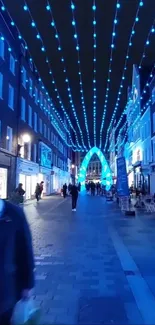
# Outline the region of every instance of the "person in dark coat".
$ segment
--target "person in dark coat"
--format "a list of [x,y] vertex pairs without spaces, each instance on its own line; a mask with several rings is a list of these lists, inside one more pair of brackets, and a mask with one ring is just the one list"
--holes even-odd
[[23,184],[21,183],[20,182],[18,186],[15,190],[15,194],[16,192],[18,194],[20,199],[20,203],[23,203],[24,199],[25,190],[24,192],[23,188]]
[[76,185],[72,185],[71,193],[72,199],[72,211],[76,211],[76,207],[78,198],[78,191],[79,193],[78,188]]
[[40,198],[40,187],[39,183],[37,183],[35,192],[35,196],[37,201],[38,202]]
[[0,200],[0,325],[11,325],[10,321],[12,314],[14,308],[17,301],[23,298],[25,299],[29,299],[33,293],[34,283],[34,259],[32,246],[32,242],[30,230],[23,211],[20,207],[16,206],[11,203],[7,201]]
[[66,198],[67,192],[67,187],[66,182],[63,186],[63,197]]

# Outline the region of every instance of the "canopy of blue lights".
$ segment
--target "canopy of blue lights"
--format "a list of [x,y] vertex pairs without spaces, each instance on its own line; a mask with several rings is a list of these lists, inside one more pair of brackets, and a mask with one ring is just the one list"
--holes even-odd
[[[144,98],[155,71],[155,5],[154,0],[136,0],[132,1],[116,0],[55,0],[24,0],[18,1],[2,0],[0,8],[0,13],[4,16],[6,11],[10,16],[10,29],[16,29],[18,41],[24,44],[25,50],[29,52],[39,74],[41,84],[47,95],[47,99],[60,122],[64,126],[64,116],[67,121],[66,129],[68,136],[67,144],[75,150],[88,152],[88,157],[97,152],[100,157],[101,150],[106,152],[109,148],[109,137],[113,122],[120,133],[124,125],[124,115],[129,102],[127,102],[127,91],[132,82],[132,65],[136,63],[140,70],[146,66],[152,68],[141,94],[140,102]],[[51,114],[52,123],[58,128],[58,124]],[[87,159],[83,164],[83,174],[86,167]],[[4,35],[0,29],[0,38],[4,40]],[[8,51],[12,50],[8,43]],[[65,137],[60,129],[61,137]],[[106,167],[106,162],[103,155],[103,160]]]

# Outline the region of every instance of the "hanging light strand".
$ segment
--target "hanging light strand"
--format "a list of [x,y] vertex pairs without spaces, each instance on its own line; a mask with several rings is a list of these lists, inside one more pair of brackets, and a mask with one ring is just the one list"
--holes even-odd
[[75,49],[76,47],[77,56],[78,72],[79,78],[80,94],[81,102],[84,118],[86,131],[88,143],[89,149],[91,148],[90,138],[88,124],[87,114],[86,110],[84,94],[83,85],[82,73],[81,68],[80,51],[79,37],[78,36],[77,25],[75,15],[75,9],[76,9],[75,5],[72,0],[70,3],[70,4],[72,15],[72,24],[74,31]]
[[70,106],[77,124],[80,134],[83,147],[84,147],[86,151],[87,149],[84,143],[83,133],[80,126],[76,111],[72,95],[71,88],[67,74],[67,71],[65,63],[65,59],[64,59],[62,47],[59,33],[56,25],[56,21],[54,19],[52,8],[48,0],[46,0],[46,9],[48,12],[50,16],[50,20],[51,22],[50,24],[54,31],[56,40],[58,44],[57,49],[59,53],[61,63],[63,68],[63,72],[65,77],[65,85],[67,85],[67,91],[69,99]]
[[128,62],[130,58],[130,50],[133,45],[133,37],[135,36],[136,32],[136,25],[139,21],[139,13],[144,4],[143,1],[139,1],[139,4],[137,9],[136,14],[133,25],[131,31],[130,37],[129,39],[128,46],[125,58],[125,62],[123,70],[123,73],[121,78],[121,82],[119,88],[118,95],[117,93],[117,98],[114,110],[112,116],[109,126],[107,130],[106,139],[104,149],[105,152],[108,142],[109,134],[110,130],[115,118],[117,111],[119,107],[121,95],[123,91],[125,78],[126,73],[128,65]]
[[[153,22],[153,23],[148,33],[144,47],[142,55],[140,60],[139,69],[143,68],[142,67],[143,60],[146,58],[146,53],[147,49],[150,44],[152,35],[152,33],[155,38],[155,18]],[[118,128],[121,123],[123,118],[126,111],[126,109],[128,105],[128,102],[120,117],[118,123],[117,121],[116,129]],[[143,90],[143,92],[141,95],[141,100],[143,97],[143,93],[145,94],[145,88],[147,87],[148,83],[149,82],[147,82]],[[129,100],[129,101],[131,100],[133,95],[134,95],[132,90]],[[152,76],[152,73],[151,74]]]
[[[49,74],[51,77],[52,81],[52,85],[54,88],[54,92],[56,93],[56,97],[59,103],[59,108],[60,106],[69,124],[71,129],[73,130],[77,144],[80,150],[82,148],[79,142],[78,138],[77,133],[64,106],[60,95],[58,90],[51,66],[49,58],[47,57],[46,50],[43,40],[38,30],[36,22],[34,22],[33,17],[29,8],[26,2],[27,1],[24,1],[25,5],[23,6],[23,10],[25,11],[24,7],[28,8],[26,9],[26,13],[28,13],[30,17],[31,23],[32,28],[35,30],[36,34],[36,39],[38,39],[39,40],[41,44],[40,48],[41,52],[44,52],[44,58],[48,68]],[[75,112],[74,110],[73,108],[73,112]],[[76,121],[77,123],[77,120]]]
[[94,145],[96,148],[96,96],[97,98],[96,91],[96,52],[97,44],[96,37],[97,39],[96,24],[97,24],[96,17],[96,2],[97,1],[93,0],[93,4],[92,8],[93,12],[93,122],[94,140]]
[[116,27],[118,23],[118,14],[121,6],[120,5],[120,0],[117,0],[115,14],[113,24],[112,36],[111,45],[110,58],[109,63],[108,74],[106,90],[104,103],[104,107],[102,119],[100,131],[100,144],[99,146],[101,149],[102,145],[102,136],[105,119],[106,114],[107,110],[108,101],[109,97],[110,86],[111,80],[112,66],[113,58],[113,54],[115,46],[116,32]]

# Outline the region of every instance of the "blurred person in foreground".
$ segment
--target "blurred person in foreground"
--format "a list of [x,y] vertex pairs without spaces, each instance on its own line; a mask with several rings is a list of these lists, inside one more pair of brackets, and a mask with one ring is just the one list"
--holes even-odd
[[33,293],[34,283],[34,261],[32,245],[32,240],[30,231],[25,215],[23,211],[20,207],[16,206],[9,202],[0,199],[0,325],[11,325],[11,318],[13,310],[17,302],[21,299],[30,299]]

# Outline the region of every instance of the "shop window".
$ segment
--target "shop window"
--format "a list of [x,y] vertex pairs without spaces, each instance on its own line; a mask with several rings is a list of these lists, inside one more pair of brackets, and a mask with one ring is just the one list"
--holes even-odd
[[38,128],[37,127],[37,114],[38,113],[34,112],[34,130],[36,133]]
[[28,113],[28,123],[31,128],[32,126],[32,108],[29,104]]
[[22,67],[22,72],[21,70],[22,78],[22,84],[25,89],[26,87],[26,71],[25,67]]
[[4,58],[4,42],[1,38],[0,40],[0,56],[3,60]]
[[10,152],[12,152],[12,148],[13,134],[13,129],[11,127],[7,126],[6,142],[6,149]]
[[0,98],[3,99],[3,75],[0,71]]
[[8,170],[5,168],[0,168],[0,199],[6,199],[7,197],[7,186],[8,174]]
[[14,109],[14,90],[13,86],[9,84],[8,99],[8,105],[13,111]]
[[22,96],[21,99],[21,120],[25,121],[26,109],[26,103],[24,98]]
[[33,82],[31,78],[29,78],[29,94],[32,98],[33,94]]

